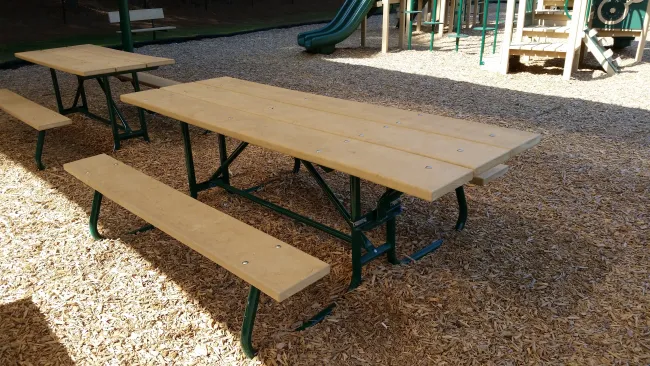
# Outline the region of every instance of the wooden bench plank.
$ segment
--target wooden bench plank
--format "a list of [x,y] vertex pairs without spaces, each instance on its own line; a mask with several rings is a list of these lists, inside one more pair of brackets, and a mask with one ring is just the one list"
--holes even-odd
[[427,200],[432,201],[470,181],[474,175],[472,170],[426,157],[386,147],[315,130],[252,114],[169,91],[164,88],[135,93],[121,95],[122,101],[144,108],[196,126],[327,167]]
[[282,301],[320,279],[329,273],[330,268],[328,264],[297,249],[174,189],[104,154],[102,154],[63,165],[65,170],[106,197],[242,279],[277,301]]
[[502,164],[500,164],[482,174],[475,176],[470,183],[481,186],[485,186],[492,181],[501,177],[509,170],[509,166]]
[[[150,9],[145,9],[129,10],[129,17],[131,22],[151,20],[164,19],[164,12],[162,8],[154,8]],[[120,16],[119,11],[114,11],[108,13],[110,23],[120,23]]]
[[29,125],[38,131],[42,131],[61,126],[68,125],[72,123],[70,119],[6,89],[0,89],[0,108],[13,117]]
[[[176,29],[176,27],[172,26],[164,26],[160,27],[142,28],[140,28],[131,30],[131,33],[143,33],[147,32],[166,31]],[[117,33],[121,33],[121,31],[117,31]]]
[[166,88],[167,90],[246,112],[268,117],[282,121],[353,139],[372,143],[432,158],[474,170],[474,174],[479,174],[509,159],[509,150],[471,141],[405,128],[395,124],[383,125],[363,119],[337,115],[334,119],[331,113],[316,110],[234,92],[198,82],[183,84]]
[[540,142],[540,135],[532,133],[475,122],[388,107],[334,98],[280,88],[227,77],[203,81],[207,84],[242,93],[304,107],[364,119],[378,123],[392,125],[399,121],[402,127],[478,142],[510,150],[511,157],[532,147]]
[[[181,84],[181,83],[173,80],[160,77],[148,73],[140,72],[138,74],[138,79],[140,84],[154,88],[161,88]],[[131,74],[124,74],[122,75],[118,75],[117,78],[125,82],[131,82],[133,79]]]

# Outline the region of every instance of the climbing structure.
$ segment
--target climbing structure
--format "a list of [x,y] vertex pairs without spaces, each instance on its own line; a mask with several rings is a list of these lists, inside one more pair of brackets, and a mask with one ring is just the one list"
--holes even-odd
[[[501,56],[496,67],[501,73],[507,74],[511,57],[542,57],[561,58],[565,60],[564,65],[563,78],[568,80],[576,69],[585,49],[592,53],[606,72],[611,75],[617,73],[619,69],[617,60],[612,59],[613,52],[604,48],[598,31],[589,27],[593,22],[591,0],[565,0],[561,2],[553,0],[523,0],[519,2],[516,25],[514,21],[515,15],[515,0],[507,0],[504,41],[502,45]],[[648,15],[643,14],[645,27],[647,32]],[[639,35],[645,38],[645,34],[640,30]],[[601,0],[608,3],[614,0]],[[650,0],[631,0],[647,2]]]

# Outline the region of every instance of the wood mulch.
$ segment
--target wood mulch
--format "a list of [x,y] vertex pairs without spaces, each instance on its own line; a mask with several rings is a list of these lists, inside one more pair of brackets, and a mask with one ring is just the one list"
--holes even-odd
[[[574,80],[564,83],[554,62],[537,61],[505,77],[478,69],[477,34],[461,42],[461,53],[452,52],[452,40],[441,39],[434,53],[427,52],[427,34],[415,35],[416,50],[379,55],[379,18],[371,19],[368,49],[358,49],[358,35],[351,38],[332,56],[306,55],[295,44],[295,34],[309,27],[280,30],[221,39],[142,48],[138,52],[175,58],[178,62],[155,73],[184,82],[226,75],[305,91],[528,130],[544,134],[540,145],[511,160],[509,174],[486,187],[467,187],[470,218],[463,233],[452,230],[458,211],[453,193],[431,204],[408,196],[404,200],[405,213],[398,220],[399,253],[405,255],[438,238],[446,239],[441,249],[412,265],[392,266],[381,259],[364,268],[365,282],[355,291],[342,295],[350,277],[350,251],[338,240],[218,189],[199,195],[201,200],[332,265],[331,274],[310,288],[280,304],[262,295],[253,342],[261,351],[255,360],[245,360],[238,344],[248,285],[157,230],[134,235],[125,234],[145,223],[109,201],[103,206],[99,229],[108,239],[93,241],[87,230],[92,191],[62,170],[63,163],[105,152],[181,191],[188,191],[178,122],[158,115],[148,115],[152,143],[130,140],[114,153],[109,127],[81,116],[72,116],[74,123],[47,134],[44,157],[47,170],[36,171],[32,160],[36,132],[0,113],[0,365],[46,364],[329,365],[466,365],[560,364],[591,365],[646,365],[650,363],[650,101],[647,94],[650,64],[632,65],[633,48],[623,51],[624,72],[611,78],[595,68],[581,68]],[[251,146],[232,168],[234,183],[246,187],[272,177],[282,178],[261,191],[260,195],[340,229],[346,227],[306,172],[291,175],[292,158]],[[35,66],[0,72],[0,88],[9,88],[54,110],[55,103],[47,69]],[[198,177],[205,178],[218,163],[215,135],[192,129]],[[301,333],[290,330],[334,300],[338,306],[325,321]],[[326,177],[346,201],[347,177],[334,172]],[[363,207],[372,207],[382,189],[364,183]],[[103,110],[103,95],[95,84],[88,88],[90,105]],[[73,98],[74,78],[59,76],[67,99]],[[113,81],[115,94],[129,92],[128,85]],[[136,119],[135,109],[123,105],[128,118]]]

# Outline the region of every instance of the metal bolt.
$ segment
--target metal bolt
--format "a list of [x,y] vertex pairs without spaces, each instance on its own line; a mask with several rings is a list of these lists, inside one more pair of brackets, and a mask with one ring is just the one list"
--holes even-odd
[[119,164],[118,163],[114,163],[114,166],[118,166]]
[[246,265],[250,262],[246,261],[243,261],[242,264],[244,265]]
[[320,150],[316,150],[316,153],[320,153],[322,151]]
[[493,137],[497,136],[493,133],[492,133],[488,136]]
[[465,151],[461,148],[456,151],[461,152]]
[[401,122],[399,121],[394,122],[397,124],[401,124]]
[[358,135],[361,137],[365,136],[364,135],[363,133]]
[[281,248],[281,244],[280,246],[279,244],[274,247],[276,248]]
[[344,140],[344,143],[349,143],[349,140]]
[[388,128],[388,126],[386,125],[384,125],[383,128]]
[[422,114],[420,113],[418,113],[418,116],[422,116]]
[[432,169],[432,166],[426,166],[425,169]]

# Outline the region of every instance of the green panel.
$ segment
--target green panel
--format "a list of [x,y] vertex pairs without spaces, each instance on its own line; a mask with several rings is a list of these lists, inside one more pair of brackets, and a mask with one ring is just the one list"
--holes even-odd
[[646,11],[649,0],[637,0],[638,2],[619,0],[594,0],[592,7],[594,14],[592,28],[599,29],[615,30],[622,29],[641,30],[643,26],[643,20],[646,15]]

